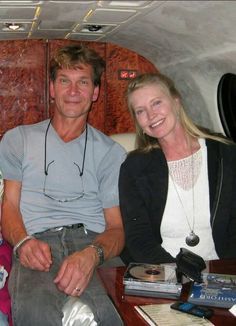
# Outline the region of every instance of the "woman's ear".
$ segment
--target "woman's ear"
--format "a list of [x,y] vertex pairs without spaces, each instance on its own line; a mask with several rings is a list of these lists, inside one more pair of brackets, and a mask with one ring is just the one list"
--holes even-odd
[[181,104],[180,103],[180,99],[177,97],[175,97],[174,100],[178,108]]
[[175,97],[177,98],[174,98],[174,107],[176,114],[177,117],[179,117],[180,111],[179,113],[180,109],[180,105],[181,106],[179,98]]

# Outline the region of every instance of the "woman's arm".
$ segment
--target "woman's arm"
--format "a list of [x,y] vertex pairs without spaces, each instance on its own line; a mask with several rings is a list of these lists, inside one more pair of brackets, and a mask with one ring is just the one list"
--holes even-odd
[[[161,245],[162,239],[155,237],[149,214],[149,210],[140,193],[131,171],[123,164],[120,171],[119,184],[120,205],[123,222],[124,224],[126,241],[125,244],[134,262],[159,263],[174,262],[175,260]],[[157,222],[155,227],[159,227],[158,222]],[[161,217],[156,217],[159,218],[161,221]]]

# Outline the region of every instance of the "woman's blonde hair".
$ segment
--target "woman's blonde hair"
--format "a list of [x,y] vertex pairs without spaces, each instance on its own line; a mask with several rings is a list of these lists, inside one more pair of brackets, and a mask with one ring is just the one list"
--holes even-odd
[[178,99],[180,106],[178,113],[179,115],[179,120],[185,131],[191,136],[195,138],[202,138],[216,140],[225,143],[231,143],[228,139],[222,135],[214,133],[205,128],[196,125],[186,113],[184,109],[181,96],[179,92],[176,88],[174,82],[168,77],[160,73],[146,73],[138,76],[133,80],[129,83],[127,91],[127,99],[128,107],[135,124],[136,130],[136,144],[137,150],[144,152],[148,152],[155,148],[159,148],[160,146],[157,139],[144,134],[142,130],[137,121],[134,110],[132,104],[131,98],[131,94],[135,91],[148,85],[157,85],[161,87],[165,93],[169,95],[173,98]]

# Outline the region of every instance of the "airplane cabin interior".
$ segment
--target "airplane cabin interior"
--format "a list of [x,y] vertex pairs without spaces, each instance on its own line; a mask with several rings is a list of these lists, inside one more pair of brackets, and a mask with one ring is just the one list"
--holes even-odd
[[[122,145],[128,153],[135,148],[135,125],[127,107],[126,91],[129,83],[142,73],[162,73],[173,79],[182,96],[183,103],[186,111],[195,123],[236,141],[236,1],[200,1],[138,0],[40,0],[23,1],[0,1],[0,140],[8,130],[21,125],[30,125],[53,117],[56,102],[50,96],[50,78],[49,69],[50,61],[59,48],[72,44],[82,44],[96,51],[104,60],[106,64],[105,71],[102,77],[98,100],[94,103],[88,118],[89,124]],[[169,303],[168,299],[149,298],[141,299],[134,297],[127,298],[124,294],[122,284],[124,268],[106,269],[100,276],[113,302],[127,326],[140,325],[155,325],[146,321],[133,309],[137,304]],[[211,319],[213,325],[235,325],[235,315],[225,310],[214,308],[215,315]],[[1,301],[10,307],[9,293],[0,288],[0,312],[2,308]],[[9,245],[5,253],[4,260],[10,274],[12,250]],[[98,324],[93,321],[81,323],[74,320],[62,326],[94,326]],[[224,273],[224,266],[213,262],[206,267],[218,273]],[[236,274],[235,260],[227,263],[229,273]],[[0,320],[0,326],[14,326],[9,316],[8,323],[2,325]],[[3,191],[3,181],[1,177],[1,195]],[[77,309],[75,301],[70,304]],[[0,250],[0,268],[2,258]]]

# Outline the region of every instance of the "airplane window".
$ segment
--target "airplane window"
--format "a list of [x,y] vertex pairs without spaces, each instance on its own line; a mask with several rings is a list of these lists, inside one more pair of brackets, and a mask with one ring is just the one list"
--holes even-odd
[[218,85],[218,90],[217,94],[218,100],[218,108],[221,121],[226,135],[232,139],[234,141],[236,141],[236,74],[228,73],[227,73],[222,76]]

